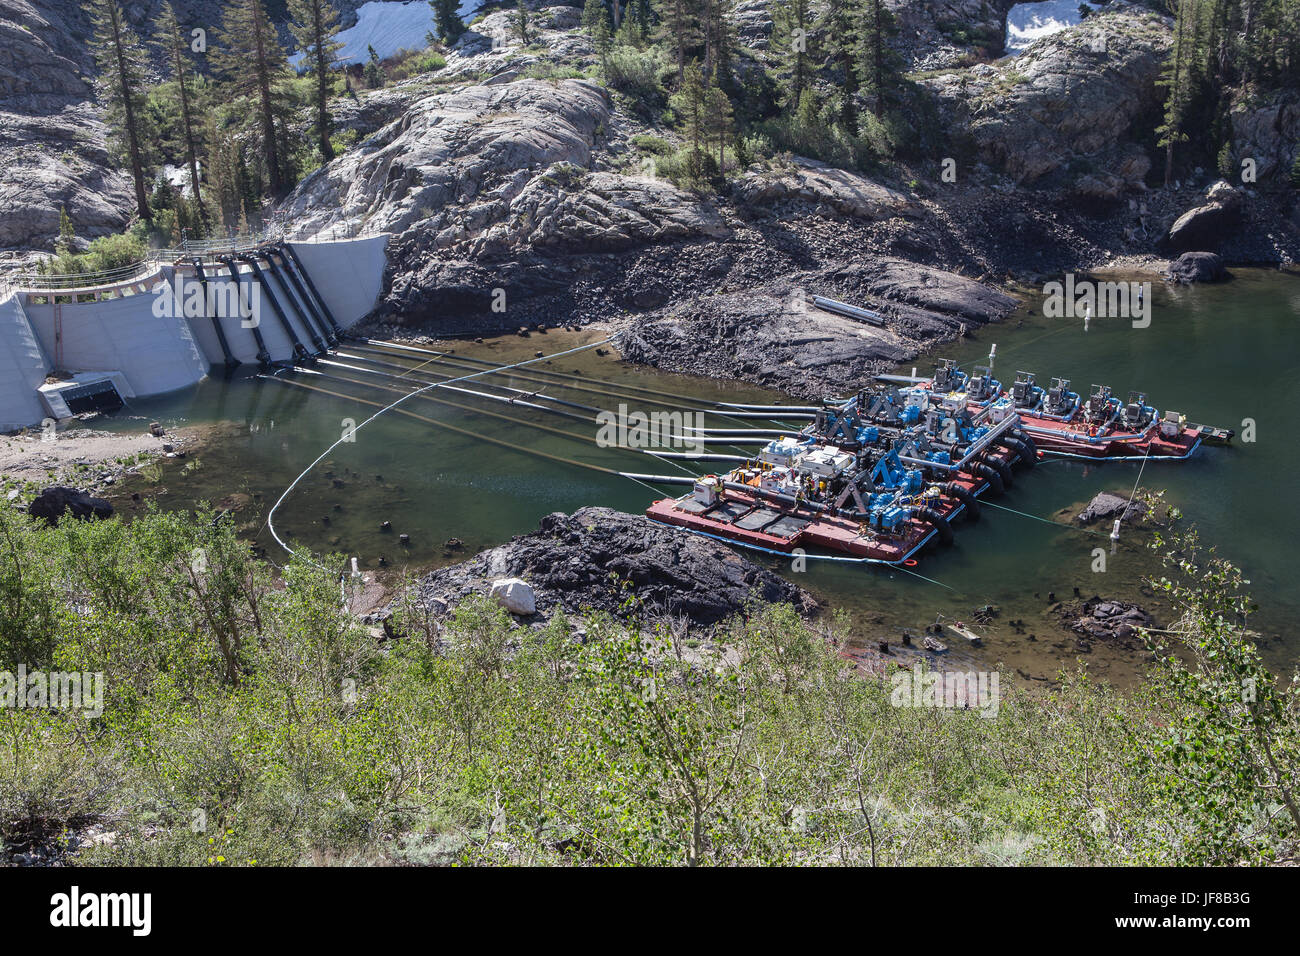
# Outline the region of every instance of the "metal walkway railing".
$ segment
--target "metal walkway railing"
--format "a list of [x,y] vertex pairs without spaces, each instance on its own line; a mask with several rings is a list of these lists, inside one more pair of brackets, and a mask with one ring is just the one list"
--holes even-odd
[[185,241],[180,248],[152,249],[142,260],[114,269],[80,273],[50,274],[35,272],[12,273],[5,282],[14,291],[38,294],[79,291],[84,292],[110,287],[127,286],[148,278],[162,266],[191,261],[197,258],[206,263],[218,262],[218,257],[251,252],[269,244],[281,241],[284,234],[277,229],[251,236]]

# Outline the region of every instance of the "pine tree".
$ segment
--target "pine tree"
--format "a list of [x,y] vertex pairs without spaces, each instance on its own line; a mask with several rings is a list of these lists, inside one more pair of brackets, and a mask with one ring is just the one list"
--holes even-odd
[[523,0],[519,0],[511,21],[511,25],[522,47],[530,46],[532,35],[530,30],[531,22],[530,14]]
[[700,27],[700,0],[659,0],[657,11],[659,20],[658,38],[667,46],[677,66],[679,86],[685,82],[686,66],[689,55],[700,46],[702,39]]
[[452,44],[466,32],[467,27],[459,15],[459,0],[429,0],[429,4],[433,11],[436,31],[438,36],[444,43]]
[[874,114],[878,118],[884,115],[885,96],[894,78],[893,55],[886,41],[894,29],[894,19],[882,0],[861,0],[855,37],[857,49],[858,85],[872,97]]
[[110,127],[124,147],[131,169],[138,213],[145,222],[152,222],[152,216],[147,197],[147,184],[143,146],[145,141],[143,89],[146,65],[145,52],[139,38],[126,21],[122,9],[117,0],[92,0],[89,9],[93,26],[92,51],[100,72],[97,87]]
[[297,42],[312,75],[316,81],[313,96],[317,119],[317,136],[320,153],[325,163],[333,159],[334,151],[330,140],[331,124],[328,103],[333,83],[332,73],[335,55],[342,45],[335,38],[339,30],[336,11],[328,0],[289,0],[288,10],[291,17],[290,30]]
[[72,253],[75,239],[75,230],[70,217],[67,212],[65,206],[61,205],[59,217],[60,224],[59,237],[55,243],[55,251],[60,256],[65,256]]
[[1190,97],[1190,78],[1188,66],[1191,31],[1190,21],[1194,15],[1195,0],[1178,0],[1177,15],[1173,50],[1157,84],[1166,88],[1167,93],[1163,124],[1157,128],[1158,139],[1157,144],[1165,149],[1166,155],[1164,182],[1167,187],[1172,181],[1175,145],[1188,139],[1182,128]]
[[862,0],[827,0],[815,25],[822,52],[834,68],[839,89],[840,103],[839,115],[840,125],[851,135],[857,134],[857,109],[856,98],[859,86],[858,44],[859,22]]
[[604,0],[586,0],[582,11],[581,22],[582,27],[589,37],[594,37],[594,32],[599,24],[603,23],[608,30],[611,25],[609,12]]
[[281,86],[288,73],[287,58],[261,0],[233,0],[226,6],[220,37],[222,49],[217,59],[232,94],[256,98],[264,162],[271,193],[276,197],[283,195],[287,186],[282,146],[277,124],[284,110]]
[[586,0],[582,17],[582,25],[592,42],[594,48],[601,59],[602,69],[606,67],[608,54],[611,46],[611,29],[608,11],[603,0]]
[[733,141],[734,135],[733,107],[730,98],[716,76],[714,82],[706,94],[706,111],[707,131],[711,142],[717,153],[718,174],[725,177],[726,167],[726,148]]
[[788,109],[798,104],[809,82],[813,66],[812,50],[813,22],[810,0],[779,0],[772,6],[773,28],[770,47],[777,59],[777,78],[781,91],[781,103]]
[[190,178],[193,199],[202,216],[203,204],[198,165],[199,146],[197,132],[197,119],[195,98],[190,88],[193,71],[189,56],[189,46],[172,4],[165,1],[156,22],[156,39],[163,51],[168,68],[176,85],[178,105],[182,124],[183,145]]
[[686,70],[680,90],[670,98],[670,106],[681,120],[683,137],[689,144],[687,155],[687,176],[693,182],[697,183],[703,180],[708,158],[708,140],[709,132],[707,118],[708,97],[698,61],[692,61]]
[[702,11],[702,31],[705,50],[704,68],[705,74],[716,85],[730,86],[732,81],[731,64],[733,41],[733,32],[730,15],[734,0],[703,0]]

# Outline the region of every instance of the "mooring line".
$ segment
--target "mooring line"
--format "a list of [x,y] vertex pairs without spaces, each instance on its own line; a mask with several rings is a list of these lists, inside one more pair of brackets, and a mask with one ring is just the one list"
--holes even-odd
[[[267,514],[266,525],[277,544],[290,554],[297,556],[297,552],[281,539],[274,527],[273,521],[276,511],[294,489],[312,470],[341,444],[353,440],[356,433],[376,419],[413,397],[435,388],[513,368],[520,367],[588,350],[613,341],[617,334],[604,339],[547,356],[541,356],[503,367],[486,369],[459,377],[443,383],[434,383],[414,390],[403,395],[384,407],[349,431],[343,434],[302,471],[284,491]],[[308,559],[308,563],[323,571],[327,569]]]
[[1085,528],[1077,528],[1071,524],[1066,524],[994,503],[990,501],[980,500],[981,507],[991,507],[1048,524],[1063,530],[1073,530],[1096,536],[1104,536],[1099,532]]

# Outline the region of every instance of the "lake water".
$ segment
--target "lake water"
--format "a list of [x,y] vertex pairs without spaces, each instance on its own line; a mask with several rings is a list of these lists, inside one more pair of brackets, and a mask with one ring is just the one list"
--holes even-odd
[[[1292,274],[1238,269],[1236,280],[1221,286],[1153,288],[1151,327],[1136,330],[1127,319],[1047,320],[1037,304],[915,363],[926,373],[937,356],[980,365],[997,342],[996,372],[1006,382],[1020,369],[1070,378],[1076,391],[1107,383],[1122,397],[1132,388],[1146,391],[1152,404],[1185,412],[1189,420],[1243,430],[1243,421],[1254,420],[1254,441],[1201,450],[1189,462],[1149,462],[1140,484],[1165,493],[1225,556],[1245,569],[1261,609],[1253,620],[1271,664],[1288,664],[1300,657],[1292,622],[1300,608],[1294,553],[1300,525],[1290,494],[1300,457],[1296,411],[1300,406],[1300,353],[1295,346],[1300,280]],[[515,418],[507,421],[414,398],[402,407],[470,433],[465,435],[397,414],[380,418],[334,452],[289,496],[276,521],[281,534],[321,550],[357,555],[363,568],[401,570],[454,561],[535,527],[544,514],[596,503],[636,513],[656,496],[632,481],[478,440],[478,435],[574,461],[639,472],[672,473],[672,466],[632,451],[601,448],[527,424],[592,435],[594,426],[438,391],[440,398]],[[973,608],[990,603],[1001,608],[981,650],[952,655],[954,660],[1000,663],[1040,679],[1082,657],[1096,673],[1123,684],[1139,673],[1141,658],[1130,649],[1080,646],[1050,611],[1049,593],[1068,601],[1074,592],[1138,601],[1167,623],[1170,613],[1142,583],[1157,567],[1138,533],[1126,530],[1113,554],[1104,527],[1091,534],[1069,524],[1068,517],[1100,490],[1131,494],[1141,464],[1049,461],[1026,473],[997,504],[1021,513],[986,508],[980,522],[960,524],[955,545],[927,553],[913,573],[813,562],[800,574],[775,559],[758,558],[854,615],[856,638],[865,648],[922,628],[939,614],[969,620]],[[360,422],[376,410],[356,399],[386,404],[400,394],[299,374],[294,380],[340,393],[336,397],[262,379],[208,380],[186,393],[136,404],[109,424],[124,429],[156,418],[178,424],[230,421],[221,438],[195,458],[169,463],[131,487],[169,508],[236,494],[247,529],[275,556],[278,550],[257,519],[295,476],[340,435],[347,418]],[[750,386],[704,381],[625,365],[587,351],[538,368],[581,375],[593,389],[603,382],[661,390],[708,400],[770,402],[782,397]],[[458,354],[508,363],[599,338],[590,331],[449,344]],[[541,384],[520,376],[508,384],[604,408],[619,400],[564,388],[579,380]],[[419,358],[385,357],[417,378],[440,368]],[[1106,551],[1106,571],[1093,571],[1098,546]],[[332,369],[332,374],[378,383],[362,373]],[[451,537],[464,541],[463,552],[444,549]],[[398,545],[399,533],[411,535],[410,547]]]

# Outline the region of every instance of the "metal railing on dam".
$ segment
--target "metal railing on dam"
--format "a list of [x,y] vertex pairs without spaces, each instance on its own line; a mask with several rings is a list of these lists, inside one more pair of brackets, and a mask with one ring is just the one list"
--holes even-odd
[[284,240],[283,232],[276,230],[249,236],[186,241],[178,248],[151,249],[141,260],[113,269],[78,273],[19,272],[8,275],[0,286],[8,286],[10,291],[34,294],[110,292],[115,289],[136,285],[155,276],[162,266],[191,262],[197,259],[206,264],[216,264],[220,257],[252,253]]

